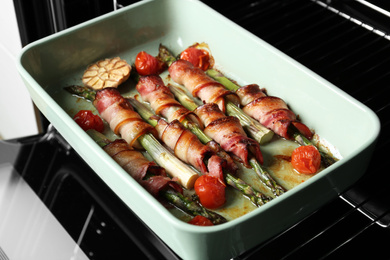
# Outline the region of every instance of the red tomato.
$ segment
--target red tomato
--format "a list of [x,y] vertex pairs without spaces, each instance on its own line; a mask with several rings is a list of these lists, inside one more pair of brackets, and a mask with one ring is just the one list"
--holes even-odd
[[203,216],[199,215],[196,216],[188,222],[189,224],[201,226],[213,226],[213,225],[212,221]]
[[199,198],[201,203],[204,207],[214,209],[212,208],[217,208],[221,206],[225,203],[225,187],[216,177],[205,175],[201,175],[196,181],[194,187],[195,191]]
[[104,128],[104,124],[102,120],[98,115],[94,115],[91,110],[80,110],[73,118],[78,125],[85,131],[90,129],[94,129],[100,132],[103,132]]
[[210,63],[209,58],[210,60],[209,53],[205,50],[200,49],[193,47],[189,47],[181,53],[180,58],[184,60],[186,60],[190,62],[196,67],[198,67],[204,71],[208,69],[210,65]]
[[292,154],[291,159],[291,163],[294,168],[299,172],[305,174],[312,174],[317,172],[320,167],[321,161],[321,156],[317,148],[312,145],[307,145],[309,146],[301,146],[295,149]]
[[164,63],[155,57],[149,54],[144,51],[142,51],[137,54],[135,62],[135,66],[138,73],[142,76],[150,75],[155,74],[159,74],[163,71],[164,67]]

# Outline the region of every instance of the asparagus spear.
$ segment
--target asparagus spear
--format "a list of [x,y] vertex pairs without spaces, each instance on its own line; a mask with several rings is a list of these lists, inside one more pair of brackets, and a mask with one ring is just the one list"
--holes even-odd
[[205,217],[209,219],[213,222],[214,225],[225,223],[228,221],[222,216],[215,212],[208,210],[205,208],[199,203],[187,197],[182,194],[170,189],[162,193],[162,196],[165,198],[174,205],[188,214],[192,215],[193,216],[200,215]]
[[[163,146],[159,142],[152,134],[148,133],[139,137],[138,140],[142,146],[155,161],[164,168],[170,175],[174,177],[178,177],[180,183],[183,187],[191,189],[199,175],[191,168],[176,157],[168,150]],[[90,101],[93,101],[95,96],[94,91],[86,87],[78,86],[69,86],[64,89],[73,94],[82,97]]]
[[[258,191],[242,180],[225,171],[225,180],[227,184],[239,191],[245,196],[249,198],[256,206],[261,206],[268,202],[272,199]],[[148,107],[137,100],[133,98],[127,98],[131,104],[137,111],[143,119],[153,126],[157,125],[159,117],[152,112]],[[203,131],[195,124],[191,124],[187,119],[182,120],[184,126],[189,125],[193,128],[193,133],[198,136],[202,143],[205,144],[213,140],[206,135],[205,135]]]
[[[258,162],[255,158],[250,158],[249,162],[253,169],[259,177],[260,179],[265,185],[275,196],[279,196],[283,194],[286,190],[275,181],[272,177]],[[169,87],[175,96],[183,106],[192,111],[196,109],[198,106],[183,90],[175,86],[171,85],[169,85]]]
[[94,101],[96,96],[96,92],[86,87],[76,85],[72,85],[70,86],[64,88],[64,89],[73,95],[80,97],[92,102]]
[[[228,115],[232,115],[237,117],[240,121],[240,122],[243,127],[249,134],[252,138],[261,144],[265,144],[271,140],[274,134],[272,131],[262,125],[256,120],[255,120],[246,114],[238,107],[233,103],[227,100],[226,105],[226,110]],[[159,58],[163,61],[169,66],[177,59],[170,52],[166,47],[160,44],[159,51]]]
[[[198,203],[171,188],[160,191],[160,195],[170,202],[172,204],[183,211],[192,216],[201,215],[211,220],[215,224],[222,224],[228,221],[222,216],[214,212],[208,210]],[[112,142],[102,134],[94,130],[87,130],[87,132],[92,139],[102,148],[106,145]],[[146,178],[151,177],[147,175]]]

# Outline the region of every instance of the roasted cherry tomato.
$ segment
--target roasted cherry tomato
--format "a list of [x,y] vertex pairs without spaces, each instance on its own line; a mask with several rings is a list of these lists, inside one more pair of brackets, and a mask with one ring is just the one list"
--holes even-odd
[[98,115],[94,115],[91,110],[80,110],[73,118],[78,125],[85,131],[89,130],[90,129],[94,129],[100,132],[103,132],[104,128],[104,124],[102,120]]
[[225,185],[221,183],[218,179],[212,176],[202,175],[196,181],[194,187],[195,191],[198,196],[201,203],[204,207],[214,209],[212,208],[217,208],[221,206],[225,203]]
[[164,63],[155,57],[149,54],[144,51],[142,51],[137,54],[135,62],[135,66],[138,73],[142,76],[150,75],[155,74],[160,74],[164,69]]
[[317,172],[320,167],[321,161],[321,156],[317,148],[312,145],[307,145],[309,146],[301,146],[295,149],[292,154],[291,159],[291,163],[294,168],[295,169],[299,172],[305,174],[312,174]]
[[193,47],[189,47],[180,54],[180,58],[184,60],[186,60],[192,63],[195,67],[199,67],[201,69],[205,71],[209,68],[210,64],[210,58],[209,53],[205,50],[200,49]]
[[188,222],[189,224],[201,226],[213,226],[213,225],[212,221],[203,216],[199,215],[196,216]]

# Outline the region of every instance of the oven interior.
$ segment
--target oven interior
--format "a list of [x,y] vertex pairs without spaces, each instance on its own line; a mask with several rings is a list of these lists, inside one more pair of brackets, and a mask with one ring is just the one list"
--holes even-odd
[[[261,257],[267,259],[315,259],[344,257],[358,252],[361,258],[389,255],[386,248],[390,234],[390,196],[388,192],[390,180],[386,167],[390,142],[390,69],[390,4],[383,1],[362,1],[270,0],[244,0],[232,2],[204,0],[203,2],[312,70],[372,109],[380,118],[381,132],[368,170],[360,180],[344,193],[305,219],[257,247],[240,255],[235,259],[257,259]],[[172,251],[126,207],[42,116],[47,132],[41,135],[3,142],[4,146],[18,154],[15,166],[20,173],[90,259],[109,259],[138,254],[148,259],[179,259]],[[28,19],[36,19],[36,23],[19,23],[23,45],[27,43],[100,15],[137,1],[116,1],[106,4],[110,1],[54,1],[50,8],[42,4],[35,5],[27,12],[26,4],[15,0],[16,13]],[[49,14],[44,16],[38,13]]]

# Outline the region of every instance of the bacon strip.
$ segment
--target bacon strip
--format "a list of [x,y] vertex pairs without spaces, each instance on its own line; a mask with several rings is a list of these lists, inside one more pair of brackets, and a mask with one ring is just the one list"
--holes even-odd
[[196,114],[186,108],[176,100],[174,96],[167,86],[166,87],[164,83],[160,76],[156,75],[148,75],[140,78],[136,86],[137,91],[139,92],[143,100],[150,103],[150,105],[157,114],[167,118],[168,121],[171,122],[176,119],[182,122],[187,116],[203,130],[203,125]]
[[[200,142],[196,135],[195,135],[181,124],[177,119],[169,123],[162,119],[160,119],[156,127],[159,137],[169,148],[173,150],[175,155],[183,161],[193,166],[204,174],[212,175],[217,178],[224,184],[223,170],[222,167],[226,165],[226,161],[214,154],[210,148]],[[206,159],[208,163],[206,167],[205,163]]]
[[235,155],[243,162],[245,166],[249,166],[249,155],[253,154],[259,163],[263,164],[263,157],[261,152],[259,143],[247,136],[241,125],[239,120],[235,117],[231,116],[226,116],[219,108],[217,104],[213,103],[209,103],[201,106],[196,109],[195,112],[206,126],[204,132],[222,146],[222,149]]
[[277,134],[287,139],[291,139],[292,137],[288,132],[288,127],[292,124],[308,139],[312,138],[313,134],[307,126],[297,120],[296,115],[291,111],[283,100],[277,97],[272,96],[268,96],[262,91],[258,85],[253,84],[242,87],[236,91],[237,94],[240,98],[243,111]]
[[135,112],[127,100],[123,98],[117,89],[111,88],[107,88],[97,92],[93,104],[97,109],[102,118],[108,122],[115,134],[119,134],[131,146],[137,149],[142,149],[142,147],[137,140],[139,137],[147,133],[151,133],[156,136],[157,136],[156,130],[150,125],[143,121],[139,114]]
[[203,101],[203,103],[216,103],[223,112],[225,112],[225,104],[227,99],[235,104],[239,105],[239,97],[233,92],[225,89],[223,85],[211,78],[202,70],[193,66],[189,61],[179,59],[170,66],[168,70],[172,79],[177,83],[185,86],[191,93],[195,97],[197,97]]
[[[176,182],[168,177],[165,171],[165,169],[146,159],[141,152],[137,151],[130,147],[126,141],[122,139],[118,139],[103,147],[104,151],[108,153],[125,171],[139,183],[150,193],[154,196],[157,197],[160,191],[170,187],[181,193],[183,193],[181,186]],[[147,175],[153,175],[149,177]]]

